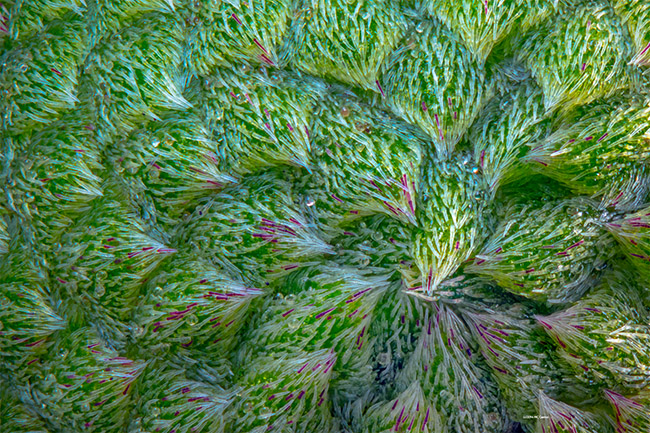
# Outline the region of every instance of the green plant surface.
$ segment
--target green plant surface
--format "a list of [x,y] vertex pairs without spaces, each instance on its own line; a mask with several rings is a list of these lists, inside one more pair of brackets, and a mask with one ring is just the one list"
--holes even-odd
[[641,0],[0,0],[0,433],[647,433],[650,428],[650,164],[650,4]]
[[629,68],[627,64],[632,55],[632,46],[627,37],[627,30],[608,2],[602,1],[579,2],[575,8],[567,7],[555,18],[537,27],[521,46],[520,56],[526,63],[544,91],[546,109],[561,107],[565,110],[611,95],[616,91],[628,87],[634,78],[634,69]]
[[524,205],[514,205],[505,213],[503,221],[496,229],[491,238],[486,241],[481,251],[475,255],[474,260],[465,268],[467,272],[474,273],[493,279],[502,287],[512,293],[538,301],[553,303],[564,303],[579,299],[597,281],[598,273],[613,253],[614,240],[609,236],[603,220],[594,203],[588,200],[577,198],[572,200],[546,203],[540,202],[529,202]]

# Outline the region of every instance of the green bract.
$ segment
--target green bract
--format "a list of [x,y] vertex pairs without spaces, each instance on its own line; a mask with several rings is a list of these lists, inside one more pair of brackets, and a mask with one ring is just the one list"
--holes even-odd
[[512,293],[540,301],[552,303],[562,303],[580,298],[596,281],[597,271],[605,266],[606,261],[612,254],[614,241],[607,234],[600,214],[592,201],[581,199],[547,203],[531,202],[525,205],[514,205],[505,213],[503,222],[498,226],[491,238],[486,241],[482,249],[467,268],[467,272],[474,273],[492,278],[502,287]]
[[186,14],[185,23],[188,33],[185,51],[185,61],[188,72],[199,75],[209,74],[215,66],[229,66],[243,61],[268,66],[276,66],[279,61],[278,50],[289,27],[290,21],[295,12],[295,2],[290,0],[258,0],[240,1],[218,0],[214,1],[202,0],[197,1],[181,0],[180,5]]
[[650,382],[650,372],[647,345],[650,338],[650,328],[648,320],[648,312],[642,305],[637,288],[621,279],[619,274],[608,277],[599,288],[595,289],[568,309],[545,317],[537,317],[537,320],[559,345],[558,352],[575,370],[577,378],[589,384],[602,383],[610,387],[621,387],[627,390],[644,390]]
[[617,97],[584,106],[576,110],[570,122],[561,122],[555,132],[547,137],[524,157],[540,172],[561,182],[579,194],[588,194],[602,199],[603,206],[632,210],[644,201],[648,188],[648,168],[646,162],[650,148],[650,100],[645,96],[629,96],[624,98]]
[[509,415],[524,424],[530,426],[534,424],[534,418],[537,414],[536,397],[540,391],[572,401],[582,401],[588,394],[588,390],[579,383],[571,374],[568,366],[554,353],[550,339],[544,337],[543,330],[530,319],[517,319],[517,307],[513,307],[508,311],[501,312],[490,310],[478,313],[469,311],[467,315],[470,321],[470,327],[478,342],[481,354],[491,369],[495,380],[499,385],[502,396],[505,400]]
[[648,24],[650,21],[650,6],[642,0],[615,0],[611,2],[616,12],[627,25],[631,34],[634,45],[637,52],[632,62],[646,67],[650,62],[650,32]]
[[466,130],[476,117],[490,92],[484,69],[472,57],[467,49],[448,31],[442,26],[423,22],[419,22],[410,29],[401,44],[387,59],[379,83],[391,109],[401,117],[418,126],[430,135],[439,154],[446,156],[452,152]]
[[640,433],[650,428],[650,411],[648,407],[648,396],[633,396],[629,398],[607,389],[605,392],[607,398],[616,410],[616,428],[630,433]]
[[650,2],[635,0],[0,0],[0,433],[649,433],[650,421]]
[[382,213],[412,224],[416,223],[415,218],[418,189],[417,181],[422,157],[422,147],[427,145],[422,135],[410,130],[407,125],[390,118],[386,113],[358,102],[349,95],[336,95],[319,103],[311,128],[311,135],[313,162],[313,172],[305,192],[309,197],[316,212],[325,212],[332,221],[342,217],[353,218],[364,214]]
[[304,0],[293,25],[294,32],[289,36],[285,55],[289,64],[304,72],[340,81],[378,92],[383,92],[378,80],[381,67],[385,59],[398,45],[407,27],[407,23],[403,15],[386,0],[363,0],[356,2],[350,2],[343,0]]
[[616,16],[607,1],[597,1],[580,3],[574,8],[567,8],[555,18],[538,27],[526,38],[519,55],[526,63],[544,91],[546,109],[555,109],[560,107],[566,110],[613,94],[616,90],[628,87],[633,79],[634,70],[626,65],[632,53],[632,47],[620,18]]
[[433,157],[426,159],[421,168],[421,190],[418,196],[416,215],[420,226],[412,232],[412,253],[421,276],[421,291],[430,297],[435,291],[437,286],[457,270],[461,263],[470,258],[476,247],[483,241],[488,225],[490,190],[480,172],[479,168],[472,166],[470,157],[455,158],[450,161],[441,160]]
[[458,2],[446,0],[411,0],[404,3],[414,3],[432,15],[436,17],[456,33],[478,60],[485,61],[494,47],[513,32],[524,32],[550,16],[557,8],[558,0],[502,0],[477,2]]

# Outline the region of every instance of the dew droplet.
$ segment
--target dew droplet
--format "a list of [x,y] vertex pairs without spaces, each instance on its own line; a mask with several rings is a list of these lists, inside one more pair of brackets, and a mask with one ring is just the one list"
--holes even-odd
[[142,336],[144,332],[144,328],[143,327],[138,325],[135,325],[131,327],[132,335],[137,338],[138,337]]
[[390,352],[382,352],[384,353],[380,353],[377,357],[377,361],[380,365],[384,366],[388,365],[391,361],[391,356]]

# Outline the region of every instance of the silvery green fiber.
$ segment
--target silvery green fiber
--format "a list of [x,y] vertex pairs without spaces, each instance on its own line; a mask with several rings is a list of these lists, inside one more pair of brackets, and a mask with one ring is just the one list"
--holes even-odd
[[649,433],[650,407],[650,2],[635,0],[0,0],[0,433]]

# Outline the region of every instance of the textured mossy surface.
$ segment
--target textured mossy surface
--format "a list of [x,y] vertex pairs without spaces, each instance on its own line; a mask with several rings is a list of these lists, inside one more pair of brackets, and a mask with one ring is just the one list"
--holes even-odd
[[650,419],[650,2],[637,0],[0,0],[0,433],[411,433],[649,433]]

